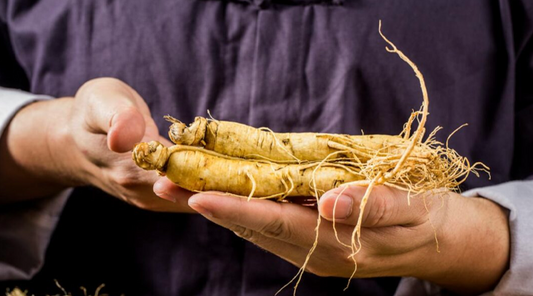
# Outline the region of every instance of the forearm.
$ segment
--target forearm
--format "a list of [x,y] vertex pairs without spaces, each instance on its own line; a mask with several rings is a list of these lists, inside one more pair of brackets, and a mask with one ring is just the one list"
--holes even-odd
[[13,118],[2,134],[0,141],[0,177],[2,181],[0,187],[0,203],[7,203],[44,197],[60,192],[64,188],[80,183],[73,176],[72,167],[64,165],[73,159],[68,147],[68,126],[67,122],[73,99],[59,99],[36,102],[21,109]]

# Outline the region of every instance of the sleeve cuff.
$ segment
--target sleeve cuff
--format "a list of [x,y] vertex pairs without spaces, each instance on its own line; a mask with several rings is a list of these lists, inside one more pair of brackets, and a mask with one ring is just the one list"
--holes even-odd
[[5,128],[17,111],[26,105],[35,101],[47,99],[51,99],[52,97],[44,95],[37,95],[26,92],[19,90],[11,89],[0,87],[0,134],[2,134]]

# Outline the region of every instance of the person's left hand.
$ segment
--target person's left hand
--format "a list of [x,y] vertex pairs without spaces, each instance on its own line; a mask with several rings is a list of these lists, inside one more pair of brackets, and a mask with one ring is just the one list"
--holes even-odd
[[[452,192],[420,195],[412,198],[409,206],[406,192],[379,185],[373,191],[364,212],[361,237],[362,249],[355,257],[358,266],[354,277],[411,276],[430,281],[453,290],[465,293],[477,293],[489,290],[497,283],[506,269],[509,258],[509,236],[506,212],[490,201],[479,198],[467,198]],[[316,209],[289,203],[278,203],[266,200],[250,200],[214,192],[196,194],[189,199],[189,205],[208,219],[231,230],[241,237],[275,254],[297,266],[301,267],[315,239],[315,230],[318,214]],[[352,250],[337,241],[332,225],[334,203],[342,189],[338,187],[322,196],[318,206],[322,219],[319,231],[318,245],[311,258],[306,270],[320,276],[350,277],[354,270],[354,262],[351,257]],[[359,203],[367,187],[349,186],[338,199],[335,214],[335,221],[339,239],[348,246],[359,214]],[[169,182],[165,177],[157,182]],[[435,234],[438,239],[438,252]]]

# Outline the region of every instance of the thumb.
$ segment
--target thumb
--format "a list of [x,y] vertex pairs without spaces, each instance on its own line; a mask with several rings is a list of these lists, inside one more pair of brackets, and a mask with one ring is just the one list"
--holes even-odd
[[107,145],[110,150],[116,152],[125,152],[131,150],[135,144],[141,141],[145,133],[146,127],[146,121],[145,117],[151,118],[144,102],[136,92],[124,83],[116,79],[102,78],[90,81],[80,88],[76,96],[77,101],[80,105],[86,127],[89,132],[107,135]]
[[[424,206],[419,203],[413,203],[409,207],[407,199],[407,193],[396,189],[385,186],[378,186],[373,188],[369,196],[363,212],[362,227],[380,227],[400,225],[409,225],[421,223],[421,218],[426,217],[426,212]],[[320,198],[318,207],[321,215],[326,219],[332,221],[334,218],[336,223],[352,225],[356,225],[359,218],[361,201],[368,187],[364,186],[348,185],[333,189],[327,192]]]
[[111,151],[118,152],[126,152],[131,150],[135,145],[141,141],[145,133],[145,128],[146,128],[144,119],[141,113],[135,107],[127,107],[117,111],[112,117],[108,133],[107,140],[108,147]]

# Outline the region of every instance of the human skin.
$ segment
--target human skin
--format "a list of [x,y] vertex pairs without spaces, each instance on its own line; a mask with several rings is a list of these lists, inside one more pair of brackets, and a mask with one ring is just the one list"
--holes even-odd
[[148,172],[138,169],[131,159],[131,150],[137,142],[156,139],[167,145],[172,144],[159,135],[158,130],[143,99],[130,87],[117,79],[107,78],[99,78],[88,82],[81,86],[75,96],[33,103],[17,112],[2,135],[0,142],[0,204],[45,197],[56,194],[65,188],[89,185],[95,186],[120,199],[140,208],[154,211],[177,212],[193,212],[186,203],[191,193],[171,184],[165,185],[165,192],[179,199],[176,203],[160,198],[154,194],[154,183],[159,177],[152,172]]
[[[363,227],[361,235],[362,249],[356,256],[358,267],[355,277],[362,278],[388,276],[414,277],[429,281],[456,292],[467,295],[474,295],[493,289],[507,268],[509,260],[509,236],[507,212],[493,202],[480,198],[468,198],[452,192],[432,194],[411,198],[411,205],[407,201],[407,193],[383,185],[375,188],[370,196],[363,218]],[[215,192],[197,194],[189,199],[189,205],[208,219],[235,232],[239,236],[275,254],[299,267],[303,264],[305,257],[314,241],[318,212],[314,209],[288,203],[276,203],[265,200],[248,200]],[[320,276],[350,277],[354,269],[354,262],[350,259],[351,249],[341,245],[335,237],[332,225],[333,206],[342,189],[338,187],[322,196],[317,209],[323,218],[319,231],[319,241],[306,270]],[[348,186],[337,203],[335,214],[336,228],[341,241],[348,245],[359,214],[359,203],[366,188],[359,186]],[[168,180],[162,179],[157,182],[166,184]],[[438,239],[438,252],[435,235]]]

